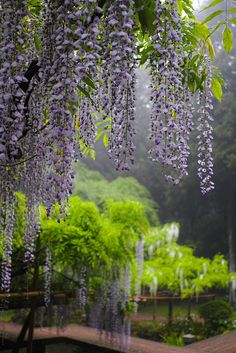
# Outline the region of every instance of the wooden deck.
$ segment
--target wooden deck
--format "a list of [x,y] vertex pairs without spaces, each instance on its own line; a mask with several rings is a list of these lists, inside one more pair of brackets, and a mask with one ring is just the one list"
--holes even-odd
[[189,345],[187,348],[189,349],[189,353],[195,353],[193,352],[204,353],[236,353],[236,330],[235,330],[225,334],[220,335]]
[[[220,335],[185,347],[176,347],[148,340],[132,337],[131,339],[129,352],[134,353],[236,353],[236,330],[224,335]],[[91,347],[104,348],[104,352],[120,351],[120,347],[118,344],[109,342],[109,340],[105,339],[105,335],[99,335],[96,329],[81,326],[75,324],[69,325],[63,330],[58,331],[56,328],[36,328],[34,337],[37,342],[44,342],[47,344],[59,342],[66,342],[87,347],[87,348]],[[12,341],[15,341],[20,331],[21,326],[10,323],[0,323],[0,330],[6,333],[6,338]],[[89,350],[94,352],[94,349]]]

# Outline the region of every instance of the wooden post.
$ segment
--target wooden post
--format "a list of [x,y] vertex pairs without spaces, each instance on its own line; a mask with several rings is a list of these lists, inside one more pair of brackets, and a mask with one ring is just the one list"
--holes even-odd
[[171,326],[173,321],[173,302],[172,297],[170,300],[169,298],[168,305],[168,325]]
[[155,298],[153,302],[153,320],[156,320],[157,314],[157,299]]
[[15,344],[15,346],[12,351],[12,353],[18,353],[23,342],[27,331],[29,326],[30,319],[31,313],[31,309],[24,323],[24,325],[23,325],[20,333]]
[[[32,301],[30,316],[29,327],[28,339],[27,348],[27,353],[33,353],[33,338],[34,330],[35,314],[37,301],[37,297],[34,297]],[[38,290],[39,282],[39,265],[37,257],[37,254],[39,250],[40,244],[40,237],[37,238],[35,257],[34,264],[34,268],[33,287],[33,291],[37,291]]]
[[36,305],[35,300],[33,300],[30,314],[29,327],[28,337],[27,348],[27,353],[33,353],[33,339],[34,329],[35,313]]
[[[19,353],[19,351],[25,338],[26,333],[29,328],[28,338],[27,353],[33,353],[33,338],[34,322],[35,312],[37,301],[37,297],[36,297],[34,298],[33,298],[30,311],[27,317],[19,335],[14,348],[13,347],[12,353]],[[37,239],[35,255],[34,268],[34,274],[33,281],[32,290],[36,291],[38,289],[39,273],[39,266],[37,258],[37,253],[39,249],[40,243],[40,238],[38,237]]]
[[188,300],[188,306],[187,313],[187,317],[189,321],[192,320],[191,314],[192,304],[192,297],[190,296]]

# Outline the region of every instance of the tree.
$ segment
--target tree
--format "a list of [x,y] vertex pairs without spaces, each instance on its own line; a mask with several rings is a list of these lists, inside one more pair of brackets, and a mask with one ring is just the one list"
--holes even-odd
[[192,248],[177,244],[178,232],[178,225],[173,224],[167,224],[162,227],[150,229],[145,241],[145,254],[144,271],[142,281],[143,285],[148,286],[152,294],[156,295],[158,289],[167,291],[172,295],[177,294],[184,298],[190,298],[198,295],[212,288],[227,288],[231,280],[235,277],[235,273],[230,273],[228,269],[228,264],[222,255],[217,255],[212,259],[195,256]]
[[140,202],[144,208],[147,216],[152,225],[157,225],[159,221],[157,214],[158,206],[152,199],[148,189],[142,185],[135,179],[131,177],[117,177],[115,180],[109,181],[99,172],[87,168],[80,162],[75,168],[76,172],[74,184],[73,194],[78,195],[81,199],[94,202],[102,212],[108,199],[115,201],[133,201]]

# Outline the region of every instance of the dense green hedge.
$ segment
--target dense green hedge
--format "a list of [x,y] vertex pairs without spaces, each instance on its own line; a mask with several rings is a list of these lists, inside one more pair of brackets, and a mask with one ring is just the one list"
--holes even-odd
[[231,305],[226,301],[222,299],[218,299],[213,301],[205,303],[200,306],[199,307],[199,312],[200,316],[204,319],[206,332],[207,332],[207,336],[210,336],[222,333],[229,329],[232,325],[233,317],[233,309]]

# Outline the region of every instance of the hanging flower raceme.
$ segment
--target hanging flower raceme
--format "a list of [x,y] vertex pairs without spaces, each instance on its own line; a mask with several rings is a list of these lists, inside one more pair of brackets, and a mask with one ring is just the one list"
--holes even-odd
[[25,92],[21,87],[26,81],[24,74],[27,68],[29,58],[31,54],[31,49],[28,45],[29,39],[28,34],[28,25],[24,18],[27,14],[27,5],[26,1],[9,1],[2,2],[0,9],[0,23],[1,27],[0,42],[0,114],[1,119],[0,134],[0,172],[1,176],[0,183],[0,195],[1,213],[5,220],[0,222],[0,230],[2,238],[3,250],[2,275],[1,284],[2,290],[10,292],[11,274],[11,257],[13,248],[12,243],[13,239],[15,216],[15,197],[14,193],[20,189],[21,183],[22,172],[17,166],[19,162],[24,156],[24,150],[21,144],[21,140],[24,134],[26,122],[25,117],[25,112],[26,108],[25,103],[26,96]]
[[131,264],[128,260],[124,268],[117,268],[115,267],[109,272],[104,271],[101,285],[97,288],[94,302],[91,308],[90,317],[90,324],[98,329],[102,339],[105,328],[105,340],[109,339],[114,344],[123,352],[128,352],[130,341],[130,318],[129,311],[127,312],[129,306],[131,293],[131,285],[132,277]]
[[45,306],[48,307],[49,303],[50,305],[51,297],[51,291],[52,273],[52,256],[51,251],[48,247],[46,250],[46,256],[44,269],[45,277],[45,291],[44,298]]
[[[26,71],[27,63],[26,55],[28,51],[26,47],[26,36],[23,29],[24,26],[23,19],[26,13],[26,1],[6,1],[1,6],[0,12],[1,20],[1,33],[0,38],[1,42],[0,55],[1,68],[0,73],[0,114],[1,118],[0,135],[0,158],[2,175],[3,175],[5,166],[12,163],[16,163],[21,159],[23,152],[21,147],[18,142],[23,133],[24,125],[24,92],[19,88],[19,83],[24,82],[26,78],[21,74]],[[10,182],[13,188],[12,192],[16,191],[17,186]]]
[[136,247],[136,251],[137,269],[137,276],[135,286],[135,293],[136,295],[140,295],[141,293],[141,280],[143,271],[144,253],[144,241],[143,239],[139,239],[137,242]]
[[[123,307],[121,308],[125,311],[126,311],[129,304],[131,295],[131,284],[132,276],[131,269],[129,264],[127,264],[125,270],[124,269],[123,289],[123,297],[121,302]],[[123,322],[121,336],[121,351],[125,352],[129,352],[131,333],[131,319],[129,315],[127,315],[123,318]]]
[[85,267],[81,267],[78,278],[79,282],[79,286],[77,290],[76,301],[79,308],[80,309],[84,309],[86,305],[87,301],[87,291],[86,274],[86,269]]
[[[47,116],[49,123],[47,128],[48,130],[46,144],[47,164],[50,168],[50,173],[47,180],[49,190],[47,204],[49,211],[56,199],[61,205],[71,191],[72,185],[72,171],[71,167],[73,159],[75,132],[75,127],[73,115],[73,106],[69,110],[69,102],[73,102],[76,100],[74,91],[76,86],[75,78],[73,72],[74,47],[73,45],[70,14],[73,9],[73,2],[66,1],[62,3],[58,2],[53,3],[54,8],[49,13],[49,23],[54,29],[53,34],[50,39],[52,47],[50,53],[51,57],[47,61],[43,62],[42,69],[42,75],[44,72],[49,73],[49,78],[42,76],[43,83],[46,81],[46,88],[51,90],[51,95],[48,101],[48,106]],[[45,43],[46,53],[48,44]],[[54,19],[51,18],[51,14],[54,14]]]
[[[96,67],[95,63],[98,59],[97,52],[99,48],[96,44],[96,40],[98,33],[98,21],[96,16],[92,21],[91,16],[93,12],[100,13],[101,9],[96,6],[96,1],[76,1],[56,2],[50,5],[45,24],[44,47],[42,55],[44,59],[41,66],[42,82],[46,82],[44,89],[51,91],[51,95],[47,102],[48,111],[46,112],[49,123],[47,129],[47,140],[45,144],[47,147],[47,163],[50,168],[50,172],[47,182],[48,193],[47,198],[48,210],[50,211],[55,198],[61,205],[71,192],[73,175],[72,170],[72,165],[75,155],[75,149],[76,141],[86,147],[93,145],[95,136],[94,118],[91,109],[91,104],[86,100],[80,100],[79,94],[80,90],[84,90],[84,83],[88,77],[88,71],[92,75]],[[48,42],[51,42],[51,48],[48,52]],[[47,30],[51,25],[51,31]],[[79,113],[76,112],[79,107]]]
[[[78,139],[80,144],[80,148],[82,153],[88,148],[93,148],[95,141],[96,134],[95,119],[95,115],[98,110],[99,101],[98,90],[98,62],[100,58],[100,54],[101,48],[98,44],[99,24],[99,18],[98,16],[102,14],[102,9],[97,6],[97,0],[93,0],[91,1],[85,0],[83,8],[79,11],[78,28],[76,31],[77,39],[75,43],[75,48],[77,52],[76,59],[78,63],[76,70],[81,79],[78,86],[78,90],[81,90],[79,102],[78,121]],[[91,20],[91,14],[95,13],[93,20]],[[82,92],[86,92],[86,97]]]
[[212,142],[213,138],[212,133],[213,130],[212,125],[213,118],[211,112],[213,108],[212,102],[211,81],[211,69],[208,61],[206,58],[206,68],[208,72],[208,77],[204,85],[204,89],[198,93],[198,124],[197,129],[199,133],[197,137],[198,141],[198,175],[200,179],[200,184],[201,192],[204,194],[215,188],[214,187],[214,182],[212,181],[213,171],[213,160],[212,151],[213,153]]
[[2,270],[1,287],[2,291],[9,292],[10,290],[11,281],[11,277],[12,257],[11,259],[13,248],[13,241],[14,225],[15,217],[14,210],[15,198],[13,194],[9,191],[7,198],[5,201],[5,224],[4,231],[2,235],[4,235],[3,246],[3,253]]
[[151,66],[152,94],[151,98],[153,107],[152,112],[150,130],[150,139],[153,145],[149,153],[152,160],[161,162],[161,164],[167,167],[166,179],[171,181],[175,184],[179,183],[180,179],[187,174],[187,161],[189,153],[188,140],[188,135],[192,128],[192,123],[189,118],[189,104],[188,93],[183,93],[187,90],[187,86],[183,88],[183,54],[181,28],[181,20],[178,14],[176,0],[168,0],[164,2],[156,0],[156,9],[157,19],[154,23],[156,26],[155,34],[153,38],[154,46],[154,53],[151,62]]
[[34,258],[34,254],[36,237],[39,235],[40,229],[40,222],[39,205],[37,201],[33,202],[33,198],[31,197],[28,202],[27,205],[28,213],[27,211],[26,218],[27,222],[24,236],[25,258],[25,262],[28,263],[32,263]]
[[28,52],[26,44],[27,36],[25,30],[24,16],[26,16],[26,1],[12,1],[8,0],[1,4],[0,14],[1,16],[1,38],[0,58],[1,62],[0,79],[0,113],[1,117],[0,138],[0,161],[3,163],[10,163],[19,160],[22,156],[22,151],[18,143],[18,139],[22,136],[24,127],[24,93],[19,87],[19,83],[24,82],[26,78],[22,75],[26,70],[28,61],[26,56]]
[[104,98],[102,104],[104,114],[104,118],[111,118],[109,142],[108,152],[115,162],[117,169],[122,170],[129,170],[134,161],[134,145],[132,141],[135,132],[134,127],[134,102],[135,96],[134,92],[135,86],[135,71],[136,65],[135,60],[135,47],[134,43],[135,39],[132,32],[134,25],[133,18],[133,9],[134,1],[130,0],[116,0],[109,6],[104,24],[105,33],[103,40],[104,51],[102,61],[102,70],[103,90]]
[[183,85],[182,104],[183,104],[182,111],[180,115],[179,124],[179,132],[176,138],[177,143],[178,147],[177,163],[178,177],[174,183],[178,183],[182,178],[188,174],[187,170],[188,166],[188,161],[190,153],[190,148],[189,144],[190,134],[194,128],[194,121],[193,123],[194,116],[194,95],[190,91],[186,81],[184,87]]
[[63,329],[64,328],[67,321],[67,305],[63,304],[61,305],[57,306],[55,312],[55,318],[57,325],[57,329],[59,335],[59,331]]

